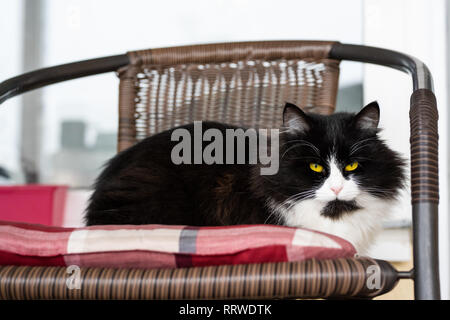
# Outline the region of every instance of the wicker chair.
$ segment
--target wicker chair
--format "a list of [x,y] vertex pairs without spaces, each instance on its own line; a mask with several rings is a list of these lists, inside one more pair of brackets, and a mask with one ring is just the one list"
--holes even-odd
[[[67,290],[66,285],[67,274],[65,268],[12,266],[0,267],[0,298],[74,298],[97,299],[153,298],[158,299],[304,297],[372,297],[386,292],[393,288],[400,278],[414,279],[416,299],[440,299],[438,260],[437,220],[438,216],[438,159],[437,110],[430,72],[422,62],[405,54],[377,48],[321,41],[265,41],[200,45],[133,51],[126,54],[68,64],[34,71],[0,83],[0,103],[18,94],[50,84],[85,76],[114,71],[120,77],[118,148],[120,152],[147,136],[196,120],[213,120],[252,127],[273,128],[280,125],[282,107],[285,101],[293,102],[310,112],[329,114],[334,112],[337,92],[340,60],[350,60],[378,64],[408,72],[412,76],[414,91],[411,97],[411,189],[413,209],[414,257],[414,270],[407,272],[396,271],[388,262],[364,258],[278,263],[158,270],[81,268],[82,290]],[[366,285],[370,275],[367,270],[373,264],[381,270],[381,288],[370,288]]]

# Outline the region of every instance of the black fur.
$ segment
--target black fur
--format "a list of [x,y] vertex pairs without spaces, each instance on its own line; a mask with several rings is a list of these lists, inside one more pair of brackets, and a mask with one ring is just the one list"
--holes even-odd
[[[361,187],[382,200],[395,198],[404,181],[403,161],[396,152],[389,149],[377,136],[379,111],[376,103],[370,105],[357,114],[340,113],[328,116],[305,114],[296,107],[289,104],[284,108],[284,131],[280,136],[280,166],[277,174],[270,176],[260,176],[260,164],[237,164],[233,165],[219,164],[189,164],[174,165],[171,160],[171,150],[178,142],[171,142],[172,129],[148,138],[112,158],[97,180],[85,217],[87,225],[106,224],[170,224],[202,226],[267,223],[284,223],[273,211],[274,206],[288,207],[288,200],[293,197],[297,201],[313,197],[312,192],[321,186],[330,172],[325,160],[334,153],[343,169],[350,161],[358,161],[360,165],[353,173],[343,172],[345,176],[355,175]],[[330,203],[322,214],[336,220],[343,214],[348,214],[356,208],[350,204]],[[212,122],[203,122],[203,131],[209,128],[217,128],[222,132],[235,126]],[[309,168],[311,161],[324,165],[324,171],[318,174]],[[182,126],[193,134],[193,124]],[[360,148],[354,148],[356,143],[361,143]]]
[[361,208],[354,200],[352,201],[347,201],[333,200],[335,201],[331,201],[322,209],[321,214],[322,215],[331,219],[336,220],[343,215],[354,211]]

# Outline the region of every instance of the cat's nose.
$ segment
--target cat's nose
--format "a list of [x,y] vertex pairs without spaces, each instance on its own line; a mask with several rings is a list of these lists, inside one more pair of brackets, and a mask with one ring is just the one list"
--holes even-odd
[[330,187],[331,191],[332,190],[337,196],[343,188],[343,186],[338,186],[340,187]]

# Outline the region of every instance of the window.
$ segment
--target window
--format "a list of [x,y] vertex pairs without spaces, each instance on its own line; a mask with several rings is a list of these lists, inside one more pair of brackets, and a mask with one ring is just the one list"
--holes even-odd
[[[212,3],[206,0],[160,2],[156,5],[147,1],[134,0],[129,2],[100,0],[87,2],[71,1],[40,0],[34,2],[35,10],[40,9],[43,23],[28,24],[25,34],[32,32],[39,33],[41,41],[36,44],[35,53],[41,57],[32,68],[36,68],[122,53],[131,50],[145,48],[211,42],[275,39],[338,39],[343,42],[362,43],[362,3],[358,0],[353,0],[345,9],[335,1],[329,0],[310,2],[281,0],[274,6],[270,0],[255,1],[220,1]],[[72,81],[44,88],[34,99],[27,99],[30,112],[35,112],[36,105],[41,105],[40,111],[42,133],[40,138],[32,129],[23,131],[29,145],[38,145],[40,150],[21,157],[27,164],[36,161],[34,156],[38,156],[39,181],[43,183],[57,183],[68,184],[73,187],[90,187],[105,161],[116,153],[118,79],[112,73]],[[362,105],[362,65],[343,62],[340,80],[341,89],[338,99],[338,110],[357,110]],[[5,165],[17,178],[23,165],[17,163],[18,156],[11,156]],[[321,15],[320,24],[316,22],[316,12]],[[98,12],[105,12],[102,16],[98,17]],[[12,166],[13,159],[17,162]]]

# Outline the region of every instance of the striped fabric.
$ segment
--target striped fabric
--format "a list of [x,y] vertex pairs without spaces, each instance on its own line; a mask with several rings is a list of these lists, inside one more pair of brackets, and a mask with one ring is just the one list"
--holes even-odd
[[199,227],[156,225],[147,225],[137,226],[131,225],[95,226],[75,229],[6,222],[0,222],[0,265],[27,265],[60,266],[76,265],[82,267],[143,268],[169,268],[273,262],[301,261],[313,258],[320,259],[329,259],[353,257],[356,252],[353,246],[347,241],[332,235],[306,229],[267,225],[247,225],[220,227]]

